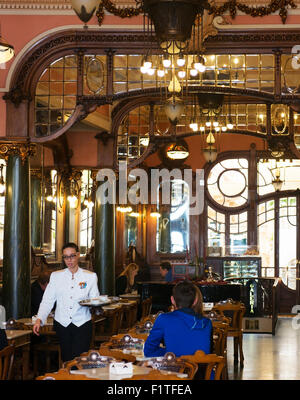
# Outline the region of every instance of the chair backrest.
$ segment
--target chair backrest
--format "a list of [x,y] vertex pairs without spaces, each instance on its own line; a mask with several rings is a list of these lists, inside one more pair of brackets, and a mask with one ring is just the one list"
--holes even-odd
[[231,319],[229,329],[229,331],[233,330],[237,330],[241,331],[242,329],[242,322],[246,309],[244,304],[240,302],[226,302],[222,303],[218,303],[214,305],[213,310],[218,312],[223,316],[232,318]]
[[108,354],[103,354],[96,350],[90,350],[86,353],[82,353],[79,357],[76,357],[72,360],[68,361],[64,363],[64,368],[68,371],[70,371],[72,367],[76,367],[73,369],[77,369],[80,370],[82,369],[101,368],[109,365],[110,362],[116,361],[116,358],[112,356],[106,355]]
[[123,315],[123,311],[122,307],[119,307],[112,310],[109,310],[109,312],[104,311],[104,315],[107,319],[106,323],[107,331],[105,334],[110,336],[118,334],[120,328],[122,323]]
[[199,364],[203,364],[206,365],[204,380],[220,380],[221,375],[223,370],[225,366],[225,358],[221,356],[214,354],[205,354],[203,351],[199,350],[192,355],[186,355],[179,357],[179,359],[186,360]]
[[82,374],[72,374],[66,369],[63,368],[59,370],[59,371],[51,373],[46,373],[45,375],[39,376],[34,379],[39,380],[98,380],[93,378],[88,378],[86,375]]
[[10,345],[5,347],[0,351],[0,380],[10,380],[11,378],[13,363],[14,357],[14,353],[15,349],[14,345]]
[[183,359],[179,357],[175,357],[174,353],[169,352],[164,355],[164,357],[155,357],[142,362],[142,366],[150,367],[156,370],[164,371],[166,373],[181,374],[185,374],[187,379],[193,379],[198,369],[198,365],[193,360]]
[[228,331],[229,325],[225,323],[219,322],[213,322],[213,350],[214,354],[216,354],[220,356],[226,356],[227,346],[227,341]]
[[184,380],[189,379],[191,378],[182,377],[181,374],[169,373],[165,372],[167,371],[156,370],[152,369],[154,370],[150,370],[148,374],[138,375],[134,375],[130,378],[125,378],[122,380]]
[[115,349],[111,349],[105,342],[101,344],[100,349],[99,351],[101,355],[105,356],[112,357],[119,361],[123,361],[135,363],[136,361],[136,357],[132,354],[123,353],[121,350]]
[[152,297],[150,297],[148,298],[143,300],[141,304],[141,320],[146,317],[150,315],[151,310],[152,306]]

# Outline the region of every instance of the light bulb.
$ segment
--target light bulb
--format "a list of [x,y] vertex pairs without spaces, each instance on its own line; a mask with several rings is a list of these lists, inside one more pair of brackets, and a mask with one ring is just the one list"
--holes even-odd
[[205,123],[207,127],[210,127],[211,125],[211,121],[208,121]]
[[142,74],[144,74],[148,71],[147,70],[144,65],[140,67],[140,70]]
[[195,122],[191,122],[189,125],[189,126],[195,133],[198,129],[198,124]]
[[200,129],[201,132],[204,132],[205,131],[205,127],[203,126],[201,126]]
[[190,71],[190,75],[193,76],[193,77],[198,75],[198,70],[197,70],[194,68],[193,67]]
[[216,128],[215,126],[215,131],[218,132],[219,132],[221,128],[218,126]]
[[157,75],[160,77],[164,77],[165,73],[166,72],[162,69],[158,69],[157,71]]
[[216,121],[214,121],[213,124],[214,127],[216,127],[220,124]]
[[145,59],[143,65],[146,69],[148,69],[152,67],[152,63],[149,59]]
[[185,64],[185,59],[182,53],[180,53],[177,60],[177,64],[179,67],[183,67]]
[[166,58],[163,59],[163,65],[165,68],[169,68],[171,65],[171,60],[166,57]]
[[221,128],[223,132],[227,131],[227,127],[226,126],[222,126],[222,128]]
[[185,70],[180,70],[178,73],[178,77],[181,79],[185,78],[186,74]]
[[150,76],[153,76],[155,71],[153,68],[148,68],[150,69],[147,69],[146,73]]
[[233,129],[233,124],[232,123],[228,123],[227,126],[228,129]]

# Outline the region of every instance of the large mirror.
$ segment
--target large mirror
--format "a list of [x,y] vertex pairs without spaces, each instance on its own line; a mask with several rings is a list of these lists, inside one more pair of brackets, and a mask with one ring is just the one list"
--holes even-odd
[[[185,252],[189,247],[189,187],[187,183],[182,180],[174,179],[174,180],[161,183],[158,188],[158,202],[157,207],[161,216],[157,220],[156,251],[164,253],[172,253]],[[169,190],[169,200],[168,204],[163,204],[163,198]]]

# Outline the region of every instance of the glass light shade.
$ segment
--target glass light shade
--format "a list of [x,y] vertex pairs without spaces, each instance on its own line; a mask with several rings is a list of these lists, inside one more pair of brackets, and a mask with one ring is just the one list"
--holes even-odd
[[171,65],[171,60],[167,57],[169,56],[164,56],[163,62],[163,66],[166,68],[169,68]]
[[164,77],[165,73],[166,72],[162,69],[158,69],[157,72],[158,77]]
[[144,65],[140,67],[140,70],[142,74],[144,74],[148,71],[147,70],[144,66]]
[[146,71],[146,72],[149,76],[153,76],[155,71],[153,68],[148,68]]
[[197,76],[198,72],[199,71],[194,68],[193,67],[190,71],[190,75],[194,77],[195,76]]
[[172,78],[168,87],[168,91],[171,93],[175,92],[176,93],[180,93],[181,89],[181,86],[175,74],[173,74]]
[[86,23],[90,20],[99,4],[99,0],[71,0],[71,4],[73,9],[82,22]]
[[14,55],[14,47],[6,43],[0,35],[0,64],[8,62]]
[[283,183],[283,182],[278,175],[272,182],[273,188],[274,186],[275,191],[280,191],[282,187]]
[[167,150],[166,155],[167,153],[168,158],[172,159],[173,160],[181,160],[185,159],[189,156],[189,152],[187,148],[184,146],[180,144],[172,144]]
[[203,154],[206,161],[210,163],[215,161],[217,157],[217,149],[213,146],[209,146],[203,149]]
[[191,122],[189,125],[189,126],[195,133],[198,129],[198,124],[195,122]]
[[206,139],[206,143],[210,145],[215,143],[215,139],[212,133],[210,132],[207,137]]
[[151,68],[152,66],[152,62],[150,60],[146,59],[145,60],[143,64],[143,66],[147,69]]
[[52,195],[48,195],[46,198],[47,201],[49,202],[53,202],[53,196]]
[[176,97],[172,97],[167,100],[164,108],[167,116],[172,123],[177,123],[178,118],[180,117],[184,109],[184,105],[183,101],[179,98],[175,96]]
[[183,54],[181,53],[180,53],[177,60],[177,64],[179,67],[183,67],[185,64],[185,59]]
[[181,79],[185,78],[186,74],[185,70],[180,70],[178,73],[178,77]]
[[233,124],[232,123],[228,123],[227,126],[227,128],[231,130],[232,128],[233,130]]
[[128,215],[132,217],[137,217],[135,218],[139,217],[139,213],[137,212],[132,212],[129,214]]

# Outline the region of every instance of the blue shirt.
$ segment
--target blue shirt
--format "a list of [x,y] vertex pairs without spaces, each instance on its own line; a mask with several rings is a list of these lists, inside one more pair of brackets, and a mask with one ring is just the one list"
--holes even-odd
[[165,281],[167,282],[171,282],[173,281],[172,268],[170,268],[165,276]]
[[[177,358],[182,355],[193,355],[197,350],[201,350],[208,354],[211,352],[212,323],[210,319],[200,316],[190,309],[181,309],[171,312],[162,314],[158,316],[146,341],[144,347],[144,355],[147,357],[155,357],[162,356],[168,352],[173,352]],[[159,345],[163,342],[165,346],[164,348]]]

